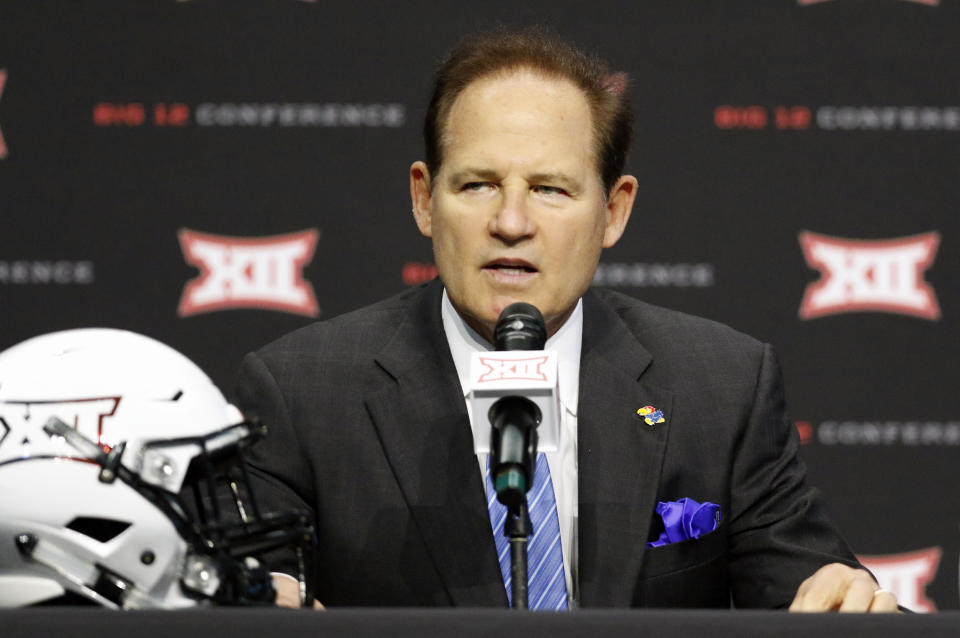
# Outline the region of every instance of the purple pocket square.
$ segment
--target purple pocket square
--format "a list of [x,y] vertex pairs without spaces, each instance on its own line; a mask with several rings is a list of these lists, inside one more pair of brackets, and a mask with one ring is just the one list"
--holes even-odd
[[662,517],[665,529],[657,540],[647,543],[647,547],[658,547],[700,537],[716,529],[721,519],[719,505],[708,502],[700,503],[689,498],[682,498],[676,501],[659,502],[655,511]]

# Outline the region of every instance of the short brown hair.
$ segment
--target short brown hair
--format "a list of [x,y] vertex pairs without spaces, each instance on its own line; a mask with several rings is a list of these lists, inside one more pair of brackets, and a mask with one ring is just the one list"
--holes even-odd
[[596,163],[606,192],[610,190],[623,171],[632,136],[632,113],[626,84],[627,74],[612,73],[604,60],[586,54],[541,26],[518,31],[502,30],[468,37],[461,41],[446,58],[436,73],[433,91],[427,111],[423,130],[427,168],[434,177],[439,171],[443,158],[443,130],[455,99],[473,81],[499,73],[520,69],[528,69],[546,76],[569,80],[582,90],[589,104],[594,131]]

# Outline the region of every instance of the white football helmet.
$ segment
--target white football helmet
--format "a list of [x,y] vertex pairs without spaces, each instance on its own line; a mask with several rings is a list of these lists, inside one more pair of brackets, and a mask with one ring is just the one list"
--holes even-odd
[[197,366],[172,348],[139,334],[113,329],[76,329],[35,337],[0,353],[0,608],[56,601],[89,601],[112,608],[175,608],[205,604],[272,604],[274,594],[269,574],[249,555],[285,546],[293,547],[301,559],[301,601],[308,605],[313,599],[303,566],[309,562],[315,535],[307,517],[297,512],[261,516],[246,478],[241,451],[264,433],[258,424],[247,422]]

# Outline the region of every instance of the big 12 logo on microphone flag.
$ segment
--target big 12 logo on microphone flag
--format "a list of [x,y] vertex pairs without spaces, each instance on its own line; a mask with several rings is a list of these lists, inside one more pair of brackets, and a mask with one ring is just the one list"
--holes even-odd
[[312,285],[302,277],[302,268],[312,260],[320,232],[315,228],[289,234],[250,238],[212,235],[182,228],[178,235],[182,250],[187,263],[200,269],[201,275],[186,283],[177,314],[182,317],[224,309],[249,308],[281,311],[313,317],[320,313]]
[[548,381],[547,373],[542,369],[549,359],[547,355],[533,357],[505,359],[498,354],[493,356],[479,356],[479,361],[484,370],[477,380],[478,383],[487,383],[497,381]]
[[799,312],[800,319],[811,319],[833,314],[851,312],[882,312],[900,314],[933,320],[940,319],[940,309],[932,286],[923,279],[923,273],[933,264],[940,239],[938,232],[929,232],[913,236],[882,240],[861,240],[832,237],[805,231],[800,233],[799,239],[807,265],[822,272],[821,279],[808,285],[804,295]]

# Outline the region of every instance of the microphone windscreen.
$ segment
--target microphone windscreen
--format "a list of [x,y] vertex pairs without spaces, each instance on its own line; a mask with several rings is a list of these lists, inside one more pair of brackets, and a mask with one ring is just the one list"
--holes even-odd
[[516,302],[506,307],[499,316],[494,332],[494,342],[496,350],[500,351],[511,350],[543,350],[546,340],[546,332],[545,321],[540,311],[533,305],[523,302]]

